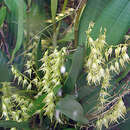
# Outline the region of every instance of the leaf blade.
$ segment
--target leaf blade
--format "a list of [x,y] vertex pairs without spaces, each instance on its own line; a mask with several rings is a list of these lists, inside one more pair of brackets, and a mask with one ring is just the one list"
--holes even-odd
[[88,123],[88,121],[86,117],[84,117],[84,112],[82,107],[72,96],[68,95],[67,96],[59,101],[56,107],[56,109],[60,111],[61,113],[65,114],[65,115],[73,120],[86,124]]
[[0,27],[1,27],[5,19],[6,15],[6,7],[3,6],[0,10]]
[[52,20],[55,21],[56,12],[57,10],[58,0],[51,0],[51,8]]

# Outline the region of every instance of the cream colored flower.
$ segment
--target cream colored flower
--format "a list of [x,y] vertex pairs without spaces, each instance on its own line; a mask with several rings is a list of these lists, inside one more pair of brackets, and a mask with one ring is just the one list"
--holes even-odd
[[119,64],[117,60],[115,63],[115,68],[118,72],[120,69],[119,68]]
[[123,53],[125,54],[122,54],[122,57],[125,62],[129,62],[129,57],[127,53]]

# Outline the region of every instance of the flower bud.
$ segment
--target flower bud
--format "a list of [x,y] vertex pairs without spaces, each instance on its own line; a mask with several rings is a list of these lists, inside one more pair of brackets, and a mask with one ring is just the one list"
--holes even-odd
[[129,62],[129,57],[127,53],[124,53],[122,56],[123,60],[127,62]]
[[119,70],[119,64],[116,60],[115,65],[115,67],[118,72]]
[[65,73],[66,69],[65,66],[61,66],[60,72],[63,73]]

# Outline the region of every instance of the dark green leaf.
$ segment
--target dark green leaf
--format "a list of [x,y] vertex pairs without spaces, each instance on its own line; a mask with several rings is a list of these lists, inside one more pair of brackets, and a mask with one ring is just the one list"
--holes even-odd
[[22,44],[23,39],[24,25],[24,16],[25,12],[24,14],[25,8],[24,10],[25,4],[23,0],[10,0],[12,1],[8,0],[5,0],[5,4],[7,5],[10,10],[12,14],[14,14],[16,18],[15,18],[17,21],[16,20],[18,28],[17,31],[17,39],[15,49],[14,48],[12,55],[12,59],[10,60],[13,60],[15,54],[20,48]]
[[106,39],[108,44],[117,44],[123,40],[124,36],[128,30],[128,27],[130,27],[130,1],[128,0],[103,0],[105,1],[99,0],[93,0],[95,1],[88,0],[88,2],[85,8],[80,21],[79,32],[79,44],[81,44],[86,40],[86,36],[85,32],[87,29],[90,22],[92,21],[96,24],[95,25],[92,32],[92,36],[95,40],[98,36],[100,31],[101,26],[102,27],[107,29]]
[[40,96],[36,99],[33,101],[33,105],[31,110],[28,111],[28,113],[31,117],[34,113],[35,114],[40,111],[41,111],[45,104],[44,102],[43,104],[43,100],[46,96],[46,94],[45,94],[41,96]]
[[12,58],[13,58],[15,54],[20,48],[22,44],[23,39],[24,27],[24,1],[22,0],[16,0],[17,10],[18,8],[17,12],[18,10],[18,28],[17,39],[15,49],[13,51]]
[[21,129],[30,130],[29,127],[29,126],[28,122],[19,122],[21,123],[14,121],[10,120],[4,121],[6,120],[0,120],[0,127],[8,128],[12,128],[17,127],[15,128]]
[[9,67],[7,64],[8,59],[7,58],[2,52],[0,49],[0,82],[9,81],[10,78]]
[[67,96],[59,101],[57,104],[56,109],[60,111],[60,112],[64,114],[71,119],[75,121],[81,122],[82,123],[87,124],[88,122],[87,118],[85,118],[83,109],[81,105],[71,96],[67,95],[69,96]]
[[38,43],[37,49],[36,52],[35,60],[37,73],[38,73],[39,77],[42,77],[43,75],[41,71],[39,71],[40,66],[41,68],[42,62],[39,60],[42,58],[43,54],[41,42],[41,38]]
[[70,69],[69,75],[66,81],[65,80],[65,84],[63,88],[64,92],[68,93],[72,93],[72,90],[74,90],[74,86],[76,82],[78,75],[81,70],[83,62],[84,54],[84,50],[83,52],[84,48],[85,47],[81,47],[79,46],[76,51],[73,57],[72,62],[71,71]]
[[8,65],[6,64],[0,64],[0,82],[2,82],[9,81],[10,77]]
[[6,6],[5,8],[4,6],[0,8],[0,28],[3,23],[5,19],[6,13]]

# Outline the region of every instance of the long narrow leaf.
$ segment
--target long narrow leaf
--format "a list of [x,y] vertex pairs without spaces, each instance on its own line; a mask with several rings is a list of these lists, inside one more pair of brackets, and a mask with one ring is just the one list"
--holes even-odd
[[57,9],[58,0],[51,0],[51,9],[52,19],[54,22],[55,18]]
[[6,120],[0,120],[0,127],[9,128],[14,128],[15,127],[21,129],[30,130],[29,127],[29,126],[28,122],[19,122],[21,123],[14,121],[10,120],[4,121]]
[[15,54],[20,48],[22,44],[23,37],[24,27],[24,1],[22,0],[18,0],[20,1],[16,0],[16,2],[18,9],[18,28],[17,39],[15,48],[13,52],[12,57],[13,58]]
[[[16,19],[18,20],[16,21],[17,23],[18,28],[17,33],[17,37],[15,49],[13,50],[12,57],[12,61],[13,59],[15,54],[20,48],[22,44],[23,39],[24,25],[24,10],[25,12],[24,7],[24,1],[22,0],[10,0],[12,1],[8,0],[4,0],[6,5],[7,5],[9,9],[11,12],[12,13],[16,14],[17,11],[17,15],[15,17],[18,17]],[[14,5],[16,5],[15,9],[14,6]]]
[[5,19],[6,13],[6,7],[3,6],[0,10],[0,28],[3,23]]

